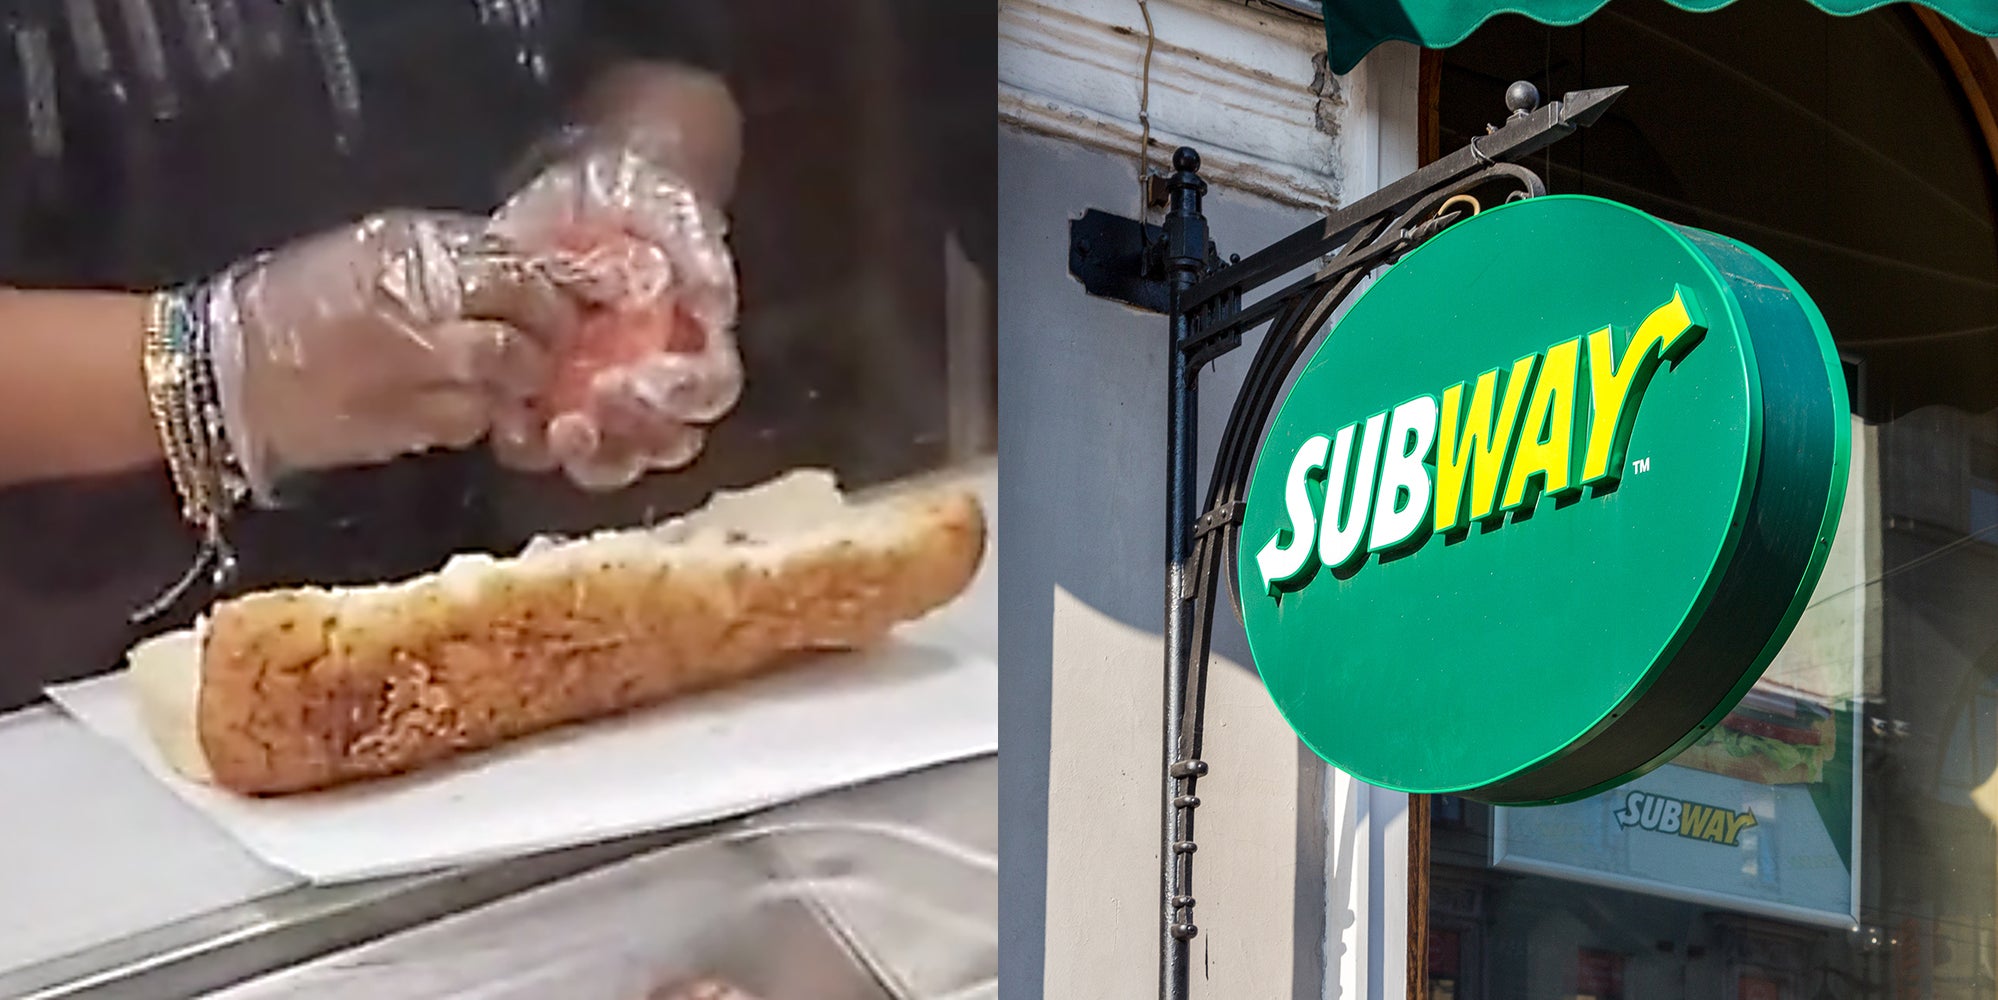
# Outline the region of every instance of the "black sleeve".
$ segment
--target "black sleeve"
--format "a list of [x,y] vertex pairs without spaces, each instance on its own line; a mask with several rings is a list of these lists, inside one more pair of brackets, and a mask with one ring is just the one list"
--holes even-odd
[[[400,0],[309,0],[285,4],[232,0],[205,4],[40,4],[0,29],[0,280],[32,286],[148,287],[210,273],[240,257],[388,206],[488,210],[497,199],[503,169],[538,133],[553,126],[581,76],[590,33],[571,3],[548,3],[532,25],[497,23],[473,3],[407,3]],[[188,11],[237,11],[225,55],[205,58]],[[148,65],[129,16],[132,9],[152,10],[165,83]],[[86,55],[71,10],[94,10],[103,43],[97,61]],[[26,53],[46,51],[45,66]]]
[[926,194],[940,208],[970,258],[990,277],[996,264],[996,51],[996,5],[973,2],[938,3],[931,0],[896,0],[892,5],[899,31],[898,50],[908,54],[900,90],[908,96],[909,129],[922,156]]

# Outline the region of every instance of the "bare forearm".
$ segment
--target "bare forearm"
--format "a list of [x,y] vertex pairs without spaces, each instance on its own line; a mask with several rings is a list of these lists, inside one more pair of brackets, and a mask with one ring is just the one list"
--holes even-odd
[[150,418],[140,361],[147,304],[146,296],[123,293],[0,289],[0,412],[0,486],[130,470],[161,460],[159,442]]

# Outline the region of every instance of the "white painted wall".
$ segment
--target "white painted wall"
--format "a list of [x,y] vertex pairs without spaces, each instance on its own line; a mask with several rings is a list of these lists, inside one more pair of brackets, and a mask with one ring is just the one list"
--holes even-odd
[[[1002,695],[1002,815],[1008,815],[1002,911],[1008,997],[1020,976],[1034,977],[1015,941],[1043,936],[1020,927],[1018,903],[1040,870],[1013,855],[1020,815],[1045,814],[1045,996],[1137,1000],[1155,989],[1161,642],[1165,323],[1161,318],[1088,297],[1065,275],[1068,218],[1129,191],[1130,162],[1042,137],[1009,132],[1000,137],[1002,218],[999,287],[1002,482],[1001,529],[1010,539],[1000,607],[1007,676]],[[1297,811],[1302,753],[1245,664],[1239,631],[1228,622],[1221,632],[1210,690],[1207,757],[1214,771],[1202,784],[1196,883],[1203,934],[1194,944],[1197,977],[1220,987],[1207,996],[1290,996],[1295,959],[1306,958],[1314,981],[1320,936],[1310,928],[1296,941],[1298,900],[1320,913],[1322,814]],[[1304,214],[1222,192],[1210,197],[1210,218],[1225,245],[1261,245],[1295,228]],[[1216,437],[1244,358],[1211,374],[1202,407],[1204,439]],[[1045,807],[1003,802],[1015,779],[1044,783]],[[1016,704],[1032,688],[1037,705]],[[1314,764],[1305,780],[1322,780]]]
[[[1323,24],[1219,0],[1149,0],[1154,34],[1149,105],[1154,165],[1161,165],[1180,144],[1200,147],[1209,180],[1283,204],[1322,209],[1335,202],[1341,168],[1336,132],[1342,101],[1336,79],[1322,79],[1317,65],[1324,49]],[[999,109],[1001,121],[1072,145],[1132,159],[1130,212],[1136,209],[1136,155],[1143,129],[1138,117],[1147,29],[1137,0],[1003,0],[999,12]]]
[[[1136,0],[1008,0],[1000,5],[999,326],[1003,528],[1011,533],[999,607],[1008,680],[1002,687],[1002,994],[1009,998],[1143,999],[1156,991],[1166,329],[1163,318],[1088,297],[1066,272],[1067,224],[1091,206],[1130,216],[1138,206],[1139,81],[1146,27]],[[1231,610],[1220,611],[1209,705],[1194,891],[1201,934],[1192,945],[1196,997],[1401,998],[1405,964],[1406,801],[1338,776],[1305,751],[1282,723],[1254,674]],[[1415,166],[1415,53],[1405,46],[1384,50],[1347,78],[1324,78],[1314,61],[1324,47],[1321,25],[1213,0],[1149,0],[1156,41],[1151,74],[1152,164],[1161,166],[1181,143],[1199,147],[1210,186],[1207,211],[1221,253],[1248,253]],[[1202,375],[1201,437],[1210,456],[1255,339]]]

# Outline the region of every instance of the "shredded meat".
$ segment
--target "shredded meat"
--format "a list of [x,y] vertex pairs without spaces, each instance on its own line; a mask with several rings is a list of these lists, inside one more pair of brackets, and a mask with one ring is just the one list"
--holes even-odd
[[577,230],[564,234],[557,242],[572,255],[568,269],[608,282],[620,292],[616,304],[588,306],[574,343],[557,360],[555,376],[542,401],[548,414],[583,410],[592,380],[601,371],[627,366],[659,353],[695,355],[707,348],[707,337],[699,321],[687,312],[670,290],[656,286],[656,278],[666,270],[655,249],[626,233]]

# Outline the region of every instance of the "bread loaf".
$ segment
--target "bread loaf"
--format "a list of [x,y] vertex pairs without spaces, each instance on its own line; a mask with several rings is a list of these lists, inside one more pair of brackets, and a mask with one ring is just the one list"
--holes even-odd
[[720,494],[703,510],[653,528],[611,532],[564,542],[538,541],[517,557],[459,556],[436,573],[388,586],[268,591],[221,603],[201,626],[143,643],[131,655],[131,674],[148,727],[167,758],[185,774],[245,794],[274,796],[389,775],[563,724],[596,718],[809,662],[811,652],[861,646],[949,601],[967,587],[983,554],[986,524],[978,500],[966,490],[941,486],[848,503],[828,473],[802,470],[746,492]]

